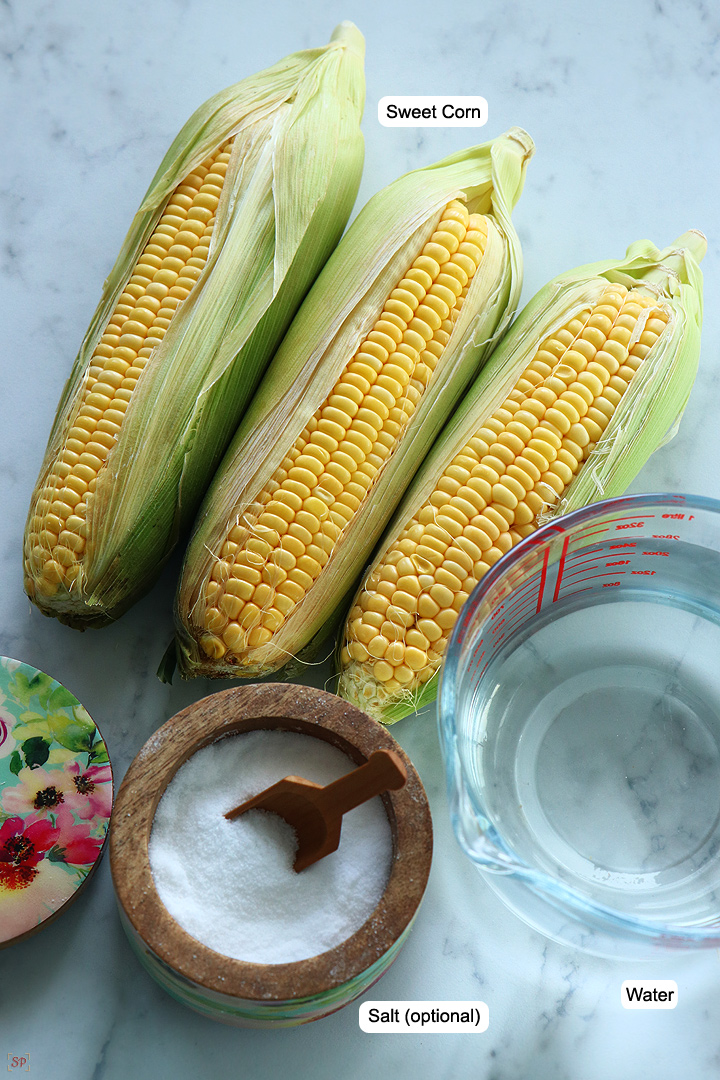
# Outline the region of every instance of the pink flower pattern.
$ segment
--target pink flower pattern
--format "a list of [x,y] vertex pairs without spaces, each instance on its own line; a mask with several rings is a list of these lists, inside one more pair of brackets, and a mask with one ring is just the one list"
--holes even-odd
[[69,815],[63,815],[59,820],[59,835],[57,839],[57,847],[62,853],[64,863],[81,866],[94,863],[98,857],[104,841],[104,837],[91,836],[92,828],[90,824],[69,821]]
[[88,819],[98,816],[104,818],[110,817],[112,805],[112,773],[109,765],[89,766],[83,769],[77,761],[73,760],[62,766],[68,782],[64,798],[65,805],[73,810],[80,818]]
[[73,782],[62,769],[47,770],[38,767],[30,769],[26,767],[19,772],[15,786],[3,789],[0,805],[7,813],[24,815],[35,812],[44,816],[58,811],[68,795],[72,797]]
[[31,931],[71,896],[78,885],[64,866],[47,858],[59,836],[59,830],[46,819],[34,817],[12,817],[5,820],[0,828],[0,926],[2,933],[0,940],[9,941]]
[[37,866],[59,837],[59,830],[51,825],[48,821],[31,817],[23,818],[18,816],[8,818],[0,828],[0,894],[5,890],[14,890],[27,888],[38,874]]
[[69,900],[97,861],[103,847],[112,807],[113,783],[105,745],[90,717],[74,696],[51,677],[31,667],[0,657],[0,946],[31,932]]

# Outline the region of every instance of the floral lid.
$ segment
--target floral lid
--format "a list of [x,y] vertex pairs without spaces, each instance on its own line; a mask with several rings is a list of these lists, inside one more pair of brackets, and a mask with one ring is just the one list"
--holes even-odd
[[73,695],[53,678],[23,663],[0,656],[0,949],[33,933],[58,914],[76,896],[99,860],[108,828],[113,798],[112,772],[105,744],[91,717]]

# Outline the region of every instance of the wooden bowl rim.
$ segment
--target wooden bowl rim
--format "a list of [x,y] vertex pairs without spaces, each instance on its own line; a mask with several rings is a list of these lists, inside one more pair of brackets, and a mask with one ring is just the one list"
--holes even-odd
[[[426,794],[413,764],[389,732],[359,709],[331,693],[296,684],[266,683],[236,687],[207,696],[174,715],[145,743],[130,766],[117,794],[110,830],[110,863],[117,899],[132,928],[155,957],[189,982],[228,997],[269,1004],[319,996],[357,977],[378,961],[404,933],[416,913],[427,883],[432,855],[432,823]],[[200,748],[228,736],[265,727],[299,731],[329,741],[361,765],[375,749],[388,748],[401,755],[409,776],[404,788],[382,795],[393,834],[393,860],[386,890],[372,914],[352,936],[334,948],[309,959],[283,964],[256,964],[224,956],[194,939],[176,923],[159,898],[150,869],[148,843],[157,803],[178,768]]]

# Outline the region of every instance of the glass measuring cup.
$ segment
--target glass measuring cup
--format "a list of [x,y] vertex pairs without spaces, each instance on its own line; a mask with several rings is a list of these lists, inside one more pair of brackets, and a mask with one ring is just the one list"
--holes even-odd
[[595,504],[546,525],[522,542],[486,574],[463,609],[449,643],[440,687],[438,712],[453,824],[460,844],[508,906],[530,924],[553,939],[606,956],[647,957],[668,948],[720,947],[720,501],[674,494],[629,496]]

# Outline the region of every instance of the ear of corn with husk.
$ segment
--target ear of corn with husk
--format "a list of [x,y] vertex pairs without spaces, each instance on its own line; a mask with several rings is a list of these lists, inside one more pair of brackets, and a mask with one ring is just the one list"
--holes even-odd
[[525,165],[534,148],[527,133],[513,128],[507,135],[401,177],[369,202],[334,253],[289,331],[213,483],[188,550],[176,606],[180,667],[184,676],[257,676],[279,669],[322,633],[359,573],[409,481],[464,388],[510,322],[521,288],[521,250],[509,215],[522,189]]
[[461,607],[480,578],[508,549],[544,522],[600,499],[620,495],[656,448],[674,433],[694,380],[699,356],[703,281],[697,264],[707,246],[701,233],[688,232],[662,253],[646,240],[630,246],[624,262],[591,264],[554,279],[529,303],[464,398],[463,403],[437,441],[387,531],[351,607],[340,645],[339,693],[385,723],[392,723],[435,699],[442,656]]
[[188,525],[264,369],[310,285],[342,234],[357,194],[364,158],[360,126],[364,100],[363,37],[352,23],[342,23],[325,47],[298,53],[212,97],[191,117],[168,150],[134,219],[65,388],[29,512],[24,549],[26,590],[42,611],[80,628],[104,624],[118,616],[151,585],[183,528]]

